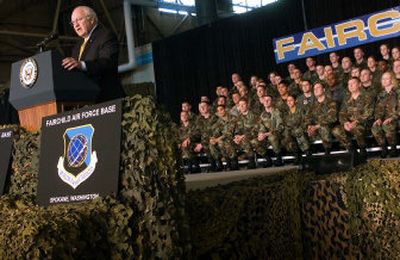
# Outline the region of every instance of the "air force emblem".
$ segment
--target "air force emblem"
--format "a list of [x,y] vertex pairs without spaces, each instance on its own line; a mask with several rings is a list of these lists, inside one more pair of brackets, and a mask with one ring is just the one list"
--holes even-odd
[[96,167],[98,160],[96,151],[92,151],[92,141],[94,130],[93,126],[90,124],[80,126],[67,129],[64,134],[64,155],[59,158],[57,167],[58,171],[58,175],[61,179],[63,181],[75,189],[92,175]]

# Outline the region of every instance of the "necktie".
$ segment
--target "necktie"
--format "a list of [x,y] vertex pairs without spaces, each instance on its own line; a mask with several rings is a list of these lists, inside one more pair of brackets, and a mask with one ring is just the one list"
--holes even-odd
[[85,39],[81,46],[80,47],[78,59],[79,62],[81,59],[81,55],[82,57],[83,52],[88,41],[88,40]]

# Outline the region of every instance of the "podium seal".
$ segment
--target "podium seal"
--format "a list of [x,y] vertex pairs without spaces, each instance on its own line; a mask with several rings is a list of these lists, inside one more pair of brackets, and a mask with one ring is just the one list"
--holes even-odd
[[19,76],[21,85],[25,88],[29,89],[32,88],[36,81],[38,76],[38,66],[36,60],[32,58],[28,58],[23,61],[20,68],[20,72]]

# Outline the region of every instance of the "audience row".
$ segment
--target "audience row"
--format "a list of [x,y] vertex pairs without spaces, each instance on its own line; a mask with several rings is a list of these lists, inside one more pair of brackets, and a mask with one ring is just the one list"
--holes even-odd
[[[306,59],[307,70],[303,73],[292,63],[288,63],[288,77],[284,78],[276,72],[269,72],[268,83],[256,76],[252,76],[248,88],[237,72],[232,74],[232,89],[221,85],[216,88],[217,99],[212,103],[207,96],[201,97],[198,105],[199,115],[193,113],[189,102],[183,102],[180,117],[180,127],[176,130],[184,168],[189,172],[199,172],[198,154],[205,154],[211,165],[211,171],[238,170],[238,155],[249,159],[248,168],[256,168],[256,157],[264,157],[264,167],[283,165],[282,156],[283,149],[296,157],[295,163],[302,163],[303,155],[311,157],[310,147],[315,140],[322,140],[326,156],[330,154],[334,137],[346,149],[353,153],[358,153],[362,160],[367,160],[366,143],[366,136],[372,135],[381,148],[381,157],[397,156],[396,137],[400,112],[400,91],[398,86],[400,77],[400,52],[398,47],[392,48],[391,53],[387,44],[381,44],[380,49],[382,59],[378,61],[373,55],[365,59],[363,49],[354,48],[354,64],[348,56],[341,59],[335,52],[329,54],[331,65],[317,65],[313,56]],[[270,147],[275,155],[276,161],[272,161]],[[227,162],[224,167],[222,161]]]

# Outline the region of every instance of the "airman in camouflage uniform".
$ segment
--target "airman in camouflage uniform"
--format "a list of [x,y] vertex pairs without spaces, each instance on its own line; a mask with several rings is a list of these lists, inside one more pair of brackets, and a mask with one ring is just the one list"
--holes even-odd
[[343,86],[337,79],[337,76],[334,74],[329,74],[326,79],[327,85],[326,95],[330,98],[337,103],[337,108],[340,109],[341,104],[347,93],[347,91]]
[[342,62],[342,71],[339,76],[338,80],[340,81],[343,86],[347,86],[348,80],[350,79],[351,75],[352,63],[350,58],[348,57],[343,57]]
[[270,95],[274,98],[275,98],[279,95],[277,89],[277,84],[278,84],[276,80],[276,75],[277,77],[278,73],[274,71],[273,71],[268,74],[268,75],[270,82],[266,87],[266,95]]
[[278,85],[278,89],[279,95],[276,99],[275,103],[274,104],[275,108],[276,108],[282,113],[280,114],[284,114],[286,113],[288,109],[287,107],[286,100],[289,95],[288,88],[288,84],[287,82],[283,80]]
[[303,114],[301,109],[296,106],[296,99],[292,96],[287,97],[288,113],[284,117],[285,126],[284,137],[284,143],[288,146],[286,146],[288,150],[295,154],[296,158],[296,163],[301,163],[301,152],[305,152],[308,156],[311,155],[309,150],[310,146],[309,142],[306,136]]
[[[293,75],[294,69],[296,69],[297,68],[295,64],[293,63],[288,63],[287,68],[288,72],[288,76],[284,79],[287,83],[288,81],[288,87],[293,80]],[[276,85],[280,84],[278,83],[280,82],[276,82]],[[280,75],[275,75],[278,76]],[[281,79],[282,81],[282,78]]]
[[371,71],[368,69],[363,69],[360,74],[360,79],[362,86],[362,91],[366,93],[365,94],[369,96],[372,101],[375,102],[377,96],[382,90],[381,85],[374,82],[373,79]]
[[257,95],[252,105],[251,109],[255,114],[259,116],[264,110],[264,105],[260,102],[262,102],[262,99],[265,95],[265,84],[258,84],[256,91],[256,95]]
[[332,128],[337,121],[337,108],[336,103],[325,95],[325,90],[323,85],[319,82],[316,82],[313,87],[314,95],[316,99],[309,112],[306,116],[305,121],[307,129],[307,134],[310,140],[314,141],[320,139],[322,140],[325,151],[325,154],[329,154],[331,149],[332,143]]
[[232,95],[232,99],[233,105],[229,111],[229,114],[234,117],[238,117],[239,115],[239,106],[240,94],[237,92],[232,92],[231,97]]
[[380,52],[382,56],[382,59],[386,61],[391,64],[392,64],[392,59],[390,51],[390,48],[388,44],[386,43],[384,43],[380,45]]
[[[255,163],[255,159],[254,146],[252,142],[256,135],[256,126],[258,122],[257,116],[251,111],[250,112],[247,99],[242,98],[239,102],[239,107],[240,113],[236,120],[236,123],[234,132],[233,141],[237,149],[243,150],[246,156],[249,160],[248,168],[254,168],[256,167]],[[233,158],[235,155],[230,154],[230,158]]]
[[348,134],[354,136],[360,149],[360,155],[362,160],[366,160],[367,156],[366,147],[366,142],[365,138],[366,130],[372,118],[373,110],[373,104],[371,98],[361,92],[361,81],[357,78],[351,78],[348,83],[348,89],[351,95],[343,101],[339,116],[340,125],[336,126],[333,130],[334,135],[346,149],[355,151],[352,145]]
[[296,96],[300,95],[302,91],[301,90],[301,85],[300,87],[301,79],[301,71],[298,69],[294,69],[293,72],[293,82],[289,85],[288,90],[289,94],[295,96]]
[[370,55],[367,60],[368,69],[371,71],[372,79],[373,84],[380,86],[382,73],[379,68],[375,57],[376,56]]
[[267,152],[268,145],[272,145],[273,150],[277,157],[275,164],[277,166],[283,165],[281,153],[281,148],[280,141],[284,128],[283,122],[281,114],[278,109],[273,107],[273,100],[272,96],[263,96],[262,101],[264,106],[264,110],[261,114],[259,118],[258,126],[257,131],[258,129],[257,137],[253,140],[256,152],[262,156],[266,159],[265,167],[268,167],[272,165],[272,161],[270,157]]
[[313,57],[310,57],[306,58],[306,65],[308,69],[303,75],[303,79],[310,81],[312,84],[318,80],[318,76],[316,72],[316,68],[315,64],[316,64],[315,60]]
[[304,80],[301,82],[301,86],[303,93],[303,94],[296,98],[296,104],[299,109],[303,115],[306,115],[309,111],[312,105],[315,101],[315,98],[312,92],[312,88],[310,83],[308,80]]
[[391,146],[391,150],[390,155],[393,157],[397,156],[397,152],[396,143],[397,143],[396,136],[397,123],[398,121],[400,110],[400,98],[399,91],[397,88],[397,82],[395,79],[393,73],[387,72],[382,75],[382,85],[385,89],[378,95],[374,113],[374,122],[371,129],[372,133],[375,138],[377,142],[382,148],[381,158],[385,158],[387,155],[387,143]]
[[221,105],[217,107],[217,119],[212,127],[212,132],[210,140],[210,151],[211,155],[214,159],[218,170],[222,169],[221,157],[223,157],[227,163],[227,169],[234,170],[238,169],[238,165],[236,156],[236,152],[232,142],[235,124],[235,122],[232,118],[226,111],[224,106]]
[[176,133],[178,142],[178,147],[181,153],[182,160],[185,167],[186,173],[191,172],[191,173],[195,172],[199,172],[200,170],[198,163],[194,156],[193,150],[195,145],[195,142],[199,140],[199,134],[196,127],[190,119],[187,111],[181,111],[180,116],[181,124]]
[[340,58],[337,54],[336,52],[331,52],[329,55],[329,57],[333,71],[333,73],[335,73],[337,79],[340,80],[343,73],[343,69],[340,62]]
[[197,131],[199,132],[201,137],[200,142],[196,144],[194,148],[194,152],[199,153],[202,151],[206,154],[211,164],[211,170],[214,171],[216,170],[216,165],[215,161],[212,157],[209,150],[209,142],[211,135],[212,131],[212,127],[216,120],[216,116],[210,112],[210,106],[208,102],[203,101],[199,103],[199,110],[200,114],[197,119],[196,124]]
[[360,68],[360,70],[367,68],[368,68],[367,63],[364,58],[364,51],[360,48],[358,47],[354,49],[353,52],[355,60],[355,66]]
[[184,101],[183,103],[182,101],[181,107],[181,111],[186,111],[188,114],[190,120],[194,122],[196,122],[197,118],[197,115],[191,111],[192,106],[191,105],[188,101]]

